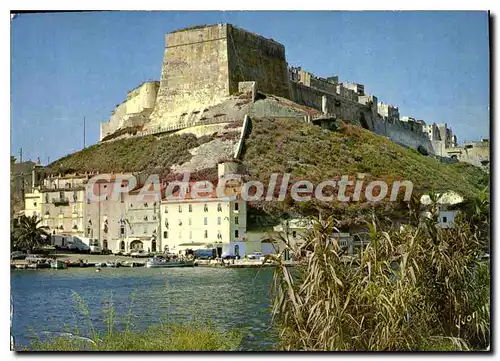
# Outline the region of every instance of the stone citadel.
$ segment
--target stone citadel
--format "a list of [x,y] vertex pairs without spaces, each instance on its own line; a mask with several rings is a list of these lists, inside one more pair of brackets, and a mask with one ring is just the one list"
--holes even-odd
[[400,115],[397,107],[379,101],[375,95],[366,94],[363,84],[339,81],[338,75],[325,78],[315,76],[299,67],[289,67],[285,55],[285,48],[282,44],[228,24],[217,24],[191,27],[174,31],[166,35],[166,45],[160,81],[145,82],[127,94],[126,100],[115,108],[109,121],[103,122],[100,128],[100,141],[152,134],[180,132],[190,132],[199,135],[207,134],[229,123],[242,120],[246,116],[299,118],[316,123],[341,120],[359,125],[406,147],[417,149],[423,153],[465,161],[481,166],[487,166],[489,162],[489,144],[487,140],[458,147],[456,138],[447,124],[428,124],[424,121]]

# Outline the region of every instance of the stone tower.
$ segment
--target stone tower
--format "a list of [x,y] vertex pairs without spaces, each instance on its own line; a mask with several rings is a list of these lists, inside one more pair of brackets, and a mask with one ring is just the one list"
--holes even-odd
[[217,24],[215,25],[199,26],[170,32],[166,37],[166,45],[159,89],[154,110],[150,118],[149,128],[174,126],[183,124],[193,114],[200,114],[208,107],[219,103],[230,95],[238,92],[238,82],[243,81],[257,81],[259,91],[289,98],[288,77],[284,46],[277,42],[235,27],[229,24]]

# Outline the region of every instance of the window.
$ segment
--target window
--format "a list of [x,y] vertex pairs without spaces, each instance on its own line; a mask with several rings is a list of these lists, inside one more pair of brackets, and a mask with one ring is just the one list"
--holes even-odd
[[237,216],[235,216],[234,221],[237,226],[239,223],[239,217]]
[[204,232],[204,238],[208,238],[208,232],[206,229]]
[[188,224],[191,225],[192,223],[192,221],[190,217],[188,220]]
[[182,221],[180,218],[178,221],[178,225],[181,226],[182,226]]
[[64,192],[62,191],[60,191],[59,194],[60,199],[63,199],[64,197]]
[[447,223],[447,217],[443,217],[443,219],[442,217],[443,223]]
[[168,218],[167,220],[166,218],[164,223],[166,228],[168,229],[169,227]]
[[237,230],[235,230],[235,237],[238,238],[239,236],[239,231]]
[[208,212],[208,208],[207,204],[204,204],[204,212]]
[[189,212],[192,212],[192,206],[193,205],[189,204],[188,209]]
[[217,207],[217,211],[220,212],[222,212],[222,208],[221,203],[218,203]]
[[37,202],[36,201],[33,203],[35,208],[37,206]]
[[143,233],[146,234],[148,233],[148,227],[146,226],[144,226],[144,230]]
[[223,240],[222,239],[222,234],[220,230],[219,230],[217,235],[217,239]]
[[181,213],[182,213],[182,207],[180,204],[178,207],[178,212]]
[[204,225],[208,225],[208,217],[204,217]]
[[125,232],[125,228],[122,224],[122,226],[120,226],[120,235],[123,236]]
[[164,211],[165,214],[169,213],[168,212],[168,208],[169,207],[165,206]]
[[217,217],[217,225],[221,225],[221,217]]
[[179,240],[182,239],[182,232],[181,230],[178,234],[178,238]]
[[234,210],[237,211],[239,210],[239,206],[238,202],[235,202],[234,206]]
[[189,239],[192,239],[192,231],[189,231]]
[[163,234],[163,238],[166,239],[168,238],[168,231],[164,231]]

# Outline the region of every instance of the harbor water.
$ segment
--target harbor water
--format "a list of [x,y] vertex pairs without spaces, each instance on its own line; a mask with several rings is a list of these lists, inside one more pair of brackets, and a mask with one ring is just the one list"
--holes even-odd
[[273,269],[246,268],[242,269],[192,267],[159,269],[149,268],[106,268],[99,272],[94,268],[71,268],[63,270],[15,270],[11,272],[11,290],[13,306],[12,332],[16,345],[27,345],[36,337],[42,338],[62,332],[68,332],[78,328],[81,335],[89,334],[89,322],[77,308],[76,298],[81,298],[87,305],[92,323],[100,330],[106,330],[104,310],[112,304],[116,313],[116,325],[118,329],[125,327],[127,315],[131,311],[131,323],[139,330],[160,322],[182,323],[191,321],[210,322],[222,329],[240,331],[243,336],[242,350],[272,350],[276,343],[276,332],[271,329],[270,300],[269,296],[273,273]]

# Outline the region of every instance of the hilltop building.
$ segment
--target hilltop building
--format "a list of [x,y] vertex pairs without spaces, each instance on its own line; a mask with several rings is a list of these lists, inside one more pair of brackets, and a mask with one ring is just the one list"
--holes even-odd
[[446,149],[447,155],[451,158],[456,159],[460,161],[469,163],[475,165],[484,169],[485,171],[489,171],[490,163],[490,144],[489,139],[481,139],[480,141],[470,142],[466,142],[460,145],[456,144],[456,137],[454,139],[452,138],[455,143],[453,147]]
[[402,121],[406,121],[404,116],[400,119],[399,113],[399,109],[396,107],[392,105],[386,104],[380,101],[377,105],[378,114],[382,117],[383,120],[392,123],[396,123],[400,120]]

